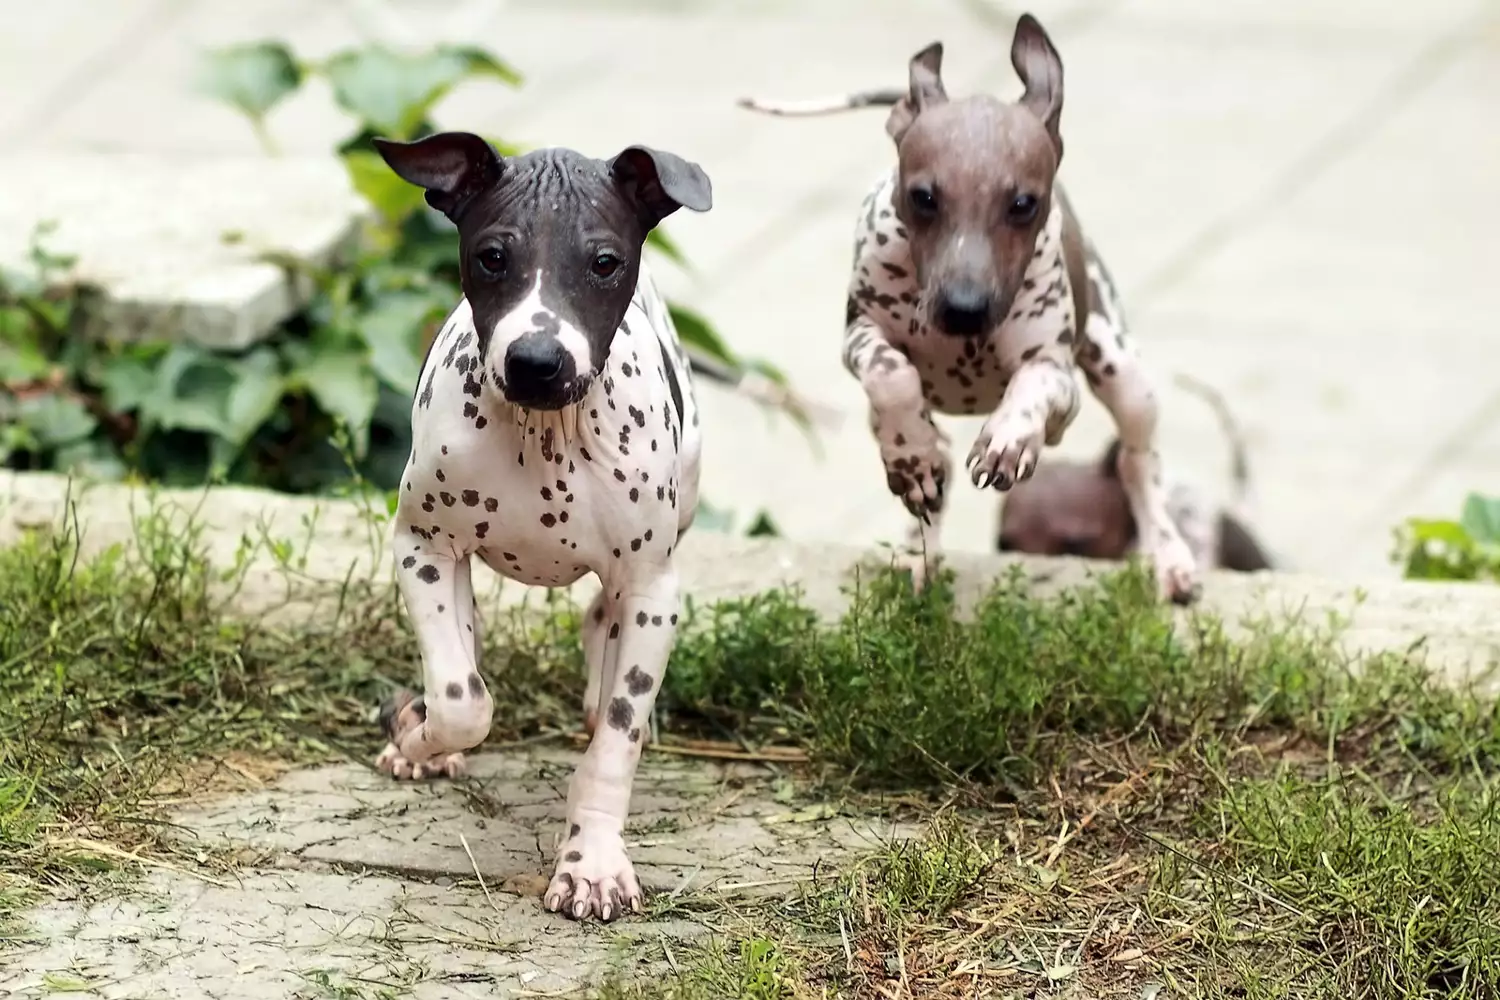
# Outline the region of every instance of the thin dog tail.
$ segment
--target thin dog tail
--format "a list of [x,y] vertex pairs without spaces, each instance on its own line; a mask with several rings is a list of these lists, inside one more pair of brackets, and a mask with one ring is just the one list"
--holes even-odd
[[1178,386],[1204,399],[1215,412],[1230,446],[1232,499],[1230,504],[1235,510],[1244,512],[1250,498],[1250,479],[1246,446],[1239,427],[1221,394],[1205,383],[1185,373],[1177,373],[1175,380]]
[[861,108],[894,106],[907,96],[908,91],[900,89],[874,89],[832,97],[781,101],[752,98],[739,98],[736,103],[740,107],[768,115],[788,117],[806,117],[832,114]]

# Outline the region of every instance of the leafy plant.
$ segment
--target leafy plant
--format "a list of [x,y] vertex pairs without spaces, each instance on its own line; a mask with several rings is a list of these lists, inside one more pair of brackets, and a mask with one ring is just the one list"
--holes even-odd
[[[76,319],[90,294],[68,280],[73,261],[43,248],[47,230],[39,231],[25,272],[0,272],[0,466],[24,469],[53,469],[112,479],[133,475],[174,485],[222,479],[294,492],[345,492],[365,481],[386,492],[397,486],[409,449],[409,403],[427,341],[461,294],[456,266],[457,240],[451,223],[426,207],[421,191],[396,177],[369,145],[374,135],[408,140],[433,131],[432,108],[465,80],[486,79],[520,87],[522,76],[498,57],[473,46],[441,45],[415,54],[372,45],[344,50],[320,61],[302,60],[281,42],[261,41],[208,52],[199,70],[198,89],[243,114],[270,155],[278,151],[267,120],[272,111],[313,77],[322,77],[355,127],[334,146],[354,188],[370,206],[358,246],[335,267],[321,267],[273,249],[262,256],[310,282],[315,291],[307,307],[262,342],[242,351],[213,350],[188,343],[98,343],[78,336]],[[811,433],[813,410],[792,392],[783,373],[762,360],[739,357],[704,317],[677,303],[668,303],[695,366],[788,415]],[[678,268],[690,265],[667,234],[658,229],[649,240],[652,252]],[[763,513],[750,524],[752,534],[775,533],[775,525]],[[719,511],[704,523],[727,531],[734,520]],[[519,153],[518,147],[490,137],[502,154]]]
[[1471,492],[1466,499],[1459,520],[1409,519],[1396,533],[1396,549],[1392,558],[1403,565],[1403,576],[1410,579],[1463,580],[1485,580],[1500,583],[1500,499]]

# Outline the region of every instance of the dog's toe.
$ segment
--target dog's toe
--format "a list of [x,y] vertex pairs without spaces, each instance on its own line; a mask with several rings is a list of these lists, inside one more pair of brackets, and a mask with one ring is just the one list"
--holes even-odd
[[644,907],[643,894],[619,837],[592,840],[586,833],[580,838],[567,842],[575,846],[565,849],[544,896],[544,908],[577,920],[597,919],[603,922],[611,922],[629,913],[641,913]]
[[376,768],[398,780],[420,780],[444,777],[452,779],[460,777],[466,773],[467,767],[465,755],[461,753],[449,754],[424,763],[416,763],[401,755],[400,750],[394,743],[390,743],[378,755],[375,762]]

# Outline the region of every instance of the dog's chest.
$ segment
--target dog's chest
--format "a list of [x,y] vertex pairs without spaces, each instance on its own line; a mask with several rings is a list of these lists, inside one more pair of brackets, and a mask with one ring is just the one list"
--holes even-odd
[[441,546],[456,555],[477,554],[502,575],[532,585],[563,586],[592,571],[604,576],[623,559],[669,555],[677,539],[684,448],[683,415],[691,399],[685,371],[667,372],[676,352],[665,347],[645,310],[633,305],[612,347],[609,362],[573,414],[519,410],[504,403],[490,387],[477,395],[465,391],[481,364],[467,361],[462,347],[445,366],[449,343],[462,343],[472,328],[468,310],[461,306],[434,343],[422,384],[432,386],[427,404],[413,407],[413,451],[401,489],[397,528],[415,557],[423,546]]
[[1011,378],[1020,365],[1045,351],[1070,359],[1073,339],[1071,318],[1066,325],[1066,337],[1049,311],[1062,305],[1071,293],[1061,252],[1061,213],[1053,213],[1029,265],[1023,287],[1013,303],[1011,317],[987,336],[962,337],[945,334],[930,326],[906,231],[893,206],[897,178],[893,170],[881,178],[863,201],[855,233],[854,261],[849,290],[851,318],[856,307],[880,326],[887,341],[908,358],[919,373],[924,397],[936,411],[965,415],[991,412],[1000,402]]

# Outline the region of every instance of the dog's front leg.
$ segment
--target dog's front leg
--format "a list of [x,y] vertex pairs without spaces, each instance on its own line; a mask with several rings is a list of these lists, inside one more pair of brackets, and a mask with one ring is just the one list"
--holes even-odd
[[397,582],[417,636],[423,669],[424,691],[419,697],[403,690],[381,708],[381,721],[390,742],[377,759],[376,766],[398,778],[420,778],[444,774],[455,777],[463,768],[463,752],[479,744],[489,732],[492,716],[492,699],[477,669],[480,637],[468,555],[455,558],[451,553],[434,551],[398,536],[394,547],[397,563]]
[[604,672],[606,706],[568,789],[566,834],[544,900],[546,908],[581,920],[593,916],[609,922],[628,910],[640,912],[644,897],[625,848],[624,833],[634,778],[645,740],[646,730],[676,633],[679,604],[678,581],[672,565],[664,562],[620,580],[604,580],[605,591],[613,595],[613,614],[606,614],[611,632],[618,626],[618,638],[608,639],[618,668]]
[[944,491],[950,468],[946,439],[933,421],[921,388],[921,377],[908,358],[888,342],[878,324],[858,311],[857,304],[851,300],[843,353],[844,366],[858,379],[870,403],[870,423],[885,469],[887,486],[917,520],[908,538],[908,554],[914,583],[919,587],[924,583],[929,558],[936,555],[940,546],[941,522],[945,504]]
[[1079,407],[1078,387],[1070,366],[1058,358],[1040,356],[1021,364],[1010,381],[999,405],[981,428],[966,462],[974,484],[982,488],[993,486],[1003,491],[1030,477],[1034,471],[1044,445],[1056,445],[1076,415]]

